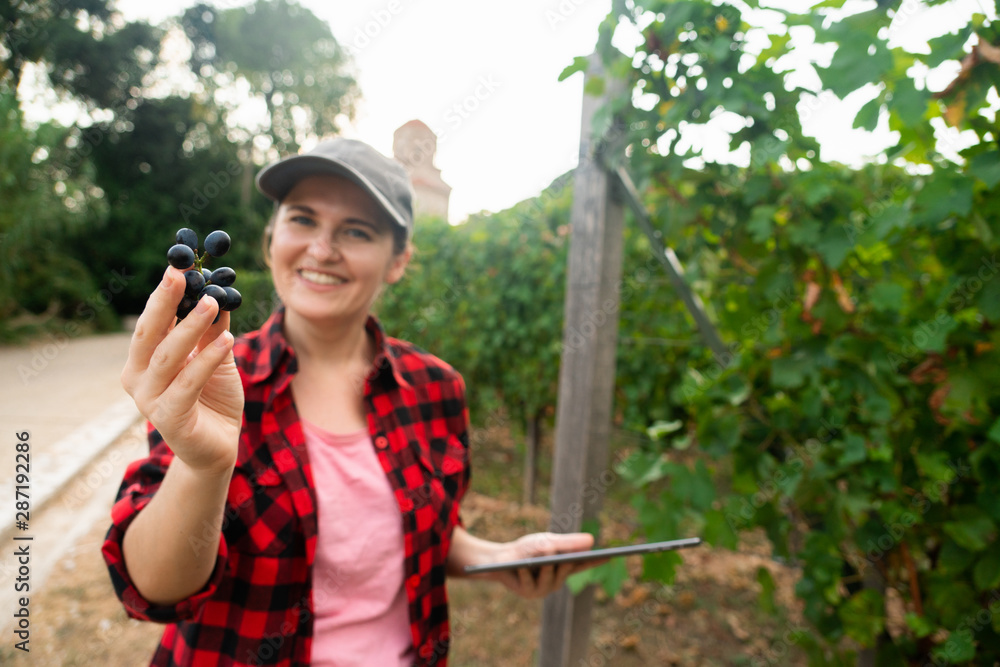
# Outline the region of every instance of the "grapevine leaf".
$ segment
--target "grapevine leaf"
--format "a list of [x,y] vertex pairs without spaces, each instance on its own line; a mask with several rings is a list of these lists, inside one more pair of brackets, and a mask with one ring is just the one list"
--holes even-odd
[[840,42],[828,68],[817,68],[825,88],[830,90],[841,99],[865,85],[881,79],[885,73],[891,70],[893,65],[891,52],[880,42],[872,43],[871,37],[863,31],[850,31],[840,37]]
[[918,638],[922,638],[931,634],[937,627],[924,616],[919,615],[913,612],[907,612],[905,616],[905,623],[914,631],[914,635]]
[[991,554],[980,559],[977,563],[973,571],[973,579],[976,586],[977,590],[984,591],[992,590],[1000,586],[1000,559]]
[[891,111],[897,114],[904,125],[911,128],[920,126],[924,121],[924,117],[930,97],[929,90],[917,90],[912,79],[905,77],[896,82],[889,104]]
[[848,433],[844,438],[842,442],[842,453],[837,462],[843,466],[851,465],[862,462],[867,458],[866,452],[865,439],[860,435],[853,433]]
[[939,554],[938,563],[939,571],[944,574],[957,575],[968,569],[972,564],[975,558],[975,554],[959,546],[954,541],[946,540]]
[[980,508],[966,506],[957,508],[952,513],[954,520],[944,523],[942,529],[948,535],[959,545],[970,551],[982,551],[986,548],[995,535],[996,525]]
[[607,563],[593,569],[600,571],[595,578],[597,583],[602,585],[606,594],[611,598],[620,591],[624,583],[630,577],[627,568],[627,560],[623,558],[614,558]]
[[741,431],[739,418],[735,415],[730,414],[717,418],[711,419],[701,425],[698,432],[699,443],[705,452],[716,457],[728,453],[740,441]]
[[589,66],[589,61],[587,57],[583,56],[574,57],[573,63],[565,68],[560,74],[558,78],[560,82],[577,72],[586,72]]
[[925,62],[928,67],[933,69],[947,60],[961,60],[965,54],[964,48],[972,33],[972,26],[968,25],[954,33],[950,33],[928,40],[928,44],[930,48],[930,54],[925,58]]
[[843,261],[852,249],[852,245],[850,239],[843,229],[839,227],[831,225],[824,231],[822,239],[817,245],[817,250],[829,267],[834,269],[838,268]]
[[[681,555],[673,551],[662,552],[643,555],[643,579],[653,581],[662,582],[670,585],[674,580],[677,566],[683,563]],[[629,577],[626,569],[623,581]],[[624,559],[614,559],[616,560],[624,562]]]
[[854,594],[838,611],[841,620],[846,634],[863,646],[870,647],[875,646],[875,640],[883,631],[885,624],[884,602],[881,594],[872,589],[867,589]]
[[1000,158],[995,151],[991,150],[978,154],[969,161],[968,168],[970,173],[985,184],[990,189],[994,188],[1000,181]]
[[962,630],[950,633],[946,641],[933,650],[932,654],[936,662],[943,659],[949,664],[967,663],[975,658],[976,650],[973,640],[973,632],[966,628]]
[[927,587],[929,603],[937,610],[940,616],[940,623],[946,627],[956,627],[960,621],[974,611],[977,605],[975,592],[967,583],[942,573],[929,578]]
[[906,292],[905,288],[901,284],[882,282],[875,284],[869,293],[869,298],[872,305],[877,311],[892,311],[897,312],[903,307],[903,299]]
[[940,323],[935,320],[930,322],[923,322],[913,329],[909,337],[919,349],[929,352],[944,352],[947,335],[959,325],[954,318],[949,317],[944,323]]
[[771,366],[771,382],[775,387],[788,389],[800,387],[804,383],[809,363],[807,359],[803,359],[796,356],[776,358]]
[[777,610],[777,606],[775,602],[774,596],[776,589],[776,585],[773,577],[768,569],[764,567],[759,567],[757,571],[757,580],[761,588],[758,598],[758,602],[762,610],[768,614],[774,614]]
[[773,206],[757,206],[753,210],[747,226],[751,236],[756,242],[761,243],[771,237],[772,231],[772,222],[779,207]]
[[604,94],[606,86],[604,78],[595,75],[594,77],[588,78],[585,84],[584,89],[585,94],[595,97],[599,97]]
[[979,294],[977,304],[980,312],[985,318],[994,323],[1000,323],[1000,280],[994,280],[990,279],[984,286]]
[[677,431],[683,427],[683,421],[681,420],[669,421],[671,422],[657,421],[647,429],[647,433],[652,440],[660,440],[663,436]]
[[738,536],[731,526],[724,513],[719,510],[709,510],[705,515],[705,526],[703,532],[703,537],[706,542],[715,546],[719,546],[734,550],[738,547]]
[[876,129],[882,106],[882,100],[880,96],[877,96],[863,105],[856,115],[853,126],[854,129],[861,128],[867,131],[872,132]]
[[987,435],[993,442],[1000,443],[1000,418],[998,418],[993,424],[989,430]]
[[916,197],[914,223],[919,225],[936,226],[953,214],[963,216],[968,215],[971,210],[973,195],[973,181],[965,175],[954,173],[942,173],[927,181]]

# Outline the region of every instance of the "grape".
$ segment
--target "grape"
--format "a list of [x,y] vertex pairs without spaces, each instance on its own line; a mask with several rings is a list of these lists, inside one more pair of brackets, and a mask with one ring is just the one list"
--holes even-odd
[[224,310],[228,303],[227,296],[225,289],[217,285],[208,284],[203,288],[199,295],[199,299],[205,296],[210,296],[218,302],[220,309]]
[[198,238],[196,234],[193,230],[186,228],[181,228],[176,234],[176,243],[185,245],[192,249],[192,251],[196,251],[197,249]]
[[205,250],[210,256],[217,257],[221,257],[227,253],[231,246],[231,240],[229,236],[225,231],[217,230],[212,232],[206,237],[204,246]]
[[223,287],[227,297],[227,301],[226,306],[221,310],[232,311],[238,308],[242,302],[242,297],[239,291],[238,292],[235,288],[228,286]]
[[193,265],[195,260],[194,251],[186,245],[180,244],[176,244],[169,249],[167,255],[168,261],[173,268],[181,269],[185,269]]
[[205,285],[207,281],[203,273],[197,270],[193,269],[185,272],[184,274],[186,282],[185,294],[193,298],[197,298],[197,296]]
[[196,298],[185,295],[178,306],[177,311],[177,318],[182,320],[194,309],[198,302]]
[[212,271],[202,265],[210,257],[221,257],[231,248],[231,239],[225,231],[215,230],[204,239],[204,253],[199,257],[197,250],[198,236],[192,229],[180,228],[175,235],[176,244],[169,249],[167,255],[169,264],[178,269],[184,270],[185,288],[184,294],[176,310],[177,319],[182,320],[192,312],[202,297],[210,296],[216,300],[220,308],[213,322],[218,322],[222,312],[236,310],[242,303],[242,294],[231,286],[236,280],[236,271],[229,267],[220,267]]
[[230,286],[235,282],[236,274],[232,268],[228,267],[220,267],[211,272],[210,279],[211,284],[218,285],[222,287],[226,287]]

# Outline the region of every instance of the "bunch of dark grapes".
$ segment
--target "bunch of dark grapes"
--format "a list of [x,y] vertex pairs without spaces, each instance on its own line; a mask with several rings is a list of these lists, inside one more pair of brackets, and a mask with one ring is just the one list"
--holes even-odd
[[192,311],[203,296],[211,296],[219,303],[220,311],[233,311],[242,304],[242,296],[232,285],[237,277],[235,271],[229,267],[221,267],[211,271],[203,266],[204,261],[209,257],[219,258],[227,253],[231,246],[231,239],[225,231],[217,230],[212,232],[204,239],[204,252],[200,257],[197,252],[199,241],[195,232],[187,228],[181,228],[176,235],[176,244],[169,249],[167,256],[170,265],[180,270],[185,270],[184,275],[186,282],[185,293],[177,309],[177,317],[182,320]]

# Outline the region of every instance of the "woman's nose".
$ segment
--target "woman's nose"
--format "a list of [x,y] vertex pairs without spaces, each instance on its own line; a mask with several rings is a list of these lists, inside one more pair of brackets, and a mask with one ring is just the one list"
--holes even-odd
[[340,249],[338,244],[333,242],[332,235],[324,234],[317,234],[312,240],[309,246],[309,253],[318,260],[334,261],[340,258]]

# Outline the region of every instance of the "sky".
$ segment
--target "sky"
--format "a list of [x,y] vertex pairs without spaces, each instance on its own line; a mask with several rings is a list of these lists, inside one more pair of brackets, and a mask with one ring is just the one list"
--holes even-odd
[[[434,162],[452,189],[449,216],[453,223],[481,210],[498,211],[540,193],[552,180],[577,165],[581,117],[582,75],[558,83],[558,74],[578,56],[593,52],[598,26],[610,9],[610,0],[506,0],[502,2],[447,0],[359,0],[335,2],[299,1],[328,23],[336,39],[353,52],[362,99],[354,122],[342,135],[362,140],[391,156],[393,131],[411,119],[420,119],[438,133],[438,152]],[[180,13],[195,2],[184,0],[120,0],[119,7],[126,19],[157,22]],[[231,0],[219,0],[213,4],[222,8],[246,3]]]
[[[611,0],[506,0],[502,3],[464,0],[354,0],[350,2],[298,1],[329,24],[335,38],[352,52],[362,98],[354,121],[344,127],[343,135],[364,141],[391,156],[393,131],[409,120],[420,119],[439,135],[435,163],[452,189],[449,216],[453,224],[478,211],[500,211],[539,193],[557,177],[578,163],[583,77],[578,73],[560,83],[557,76],[574,58],[593,52],[599,25],[610,9]],[[805,133],[819,138],[822,158],[856,165],[894,143],[884,117],[875,133],[850,129],[854,112],[877,92],[861,90],[842,102],[830,93],[806,99],[798,106]],[[974,11],[993,15],[992,3],[981,0],[957,0],[929,9],[917,0],[905,0],[888,32],[890,41],[916,51],[932,36],[963,27]],[[195,0],[118,0],[125,19],[157,23],[178,15]],[[725,133],[711,128],[689,134],[687,141],[703,148],[708,159],[747,162],[750,156],[726,155]],[[939,91],[954,77],[959,65],[953,61],[928,74],[930,89]],[[803,65],[789,81],[811,88],[819,83],[814,71]],[[802,43],[802,54],[827,63],[833,49]],[[940,136],[953,153],[966,143],[955,133],[943,130]],[[214,0],[220,9],[246,4],[248,0]],[[767,25],[767,12],[747,15],[750,22]],[[725,129],[728,120],[722,116],[714,126]],[[628,52],[627,34],[617,45]],[[789,5],[803,0],[774,0]]]

